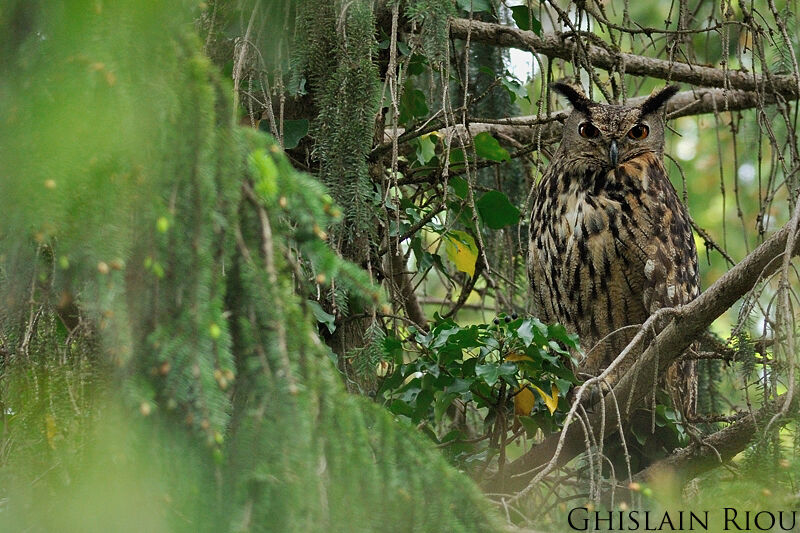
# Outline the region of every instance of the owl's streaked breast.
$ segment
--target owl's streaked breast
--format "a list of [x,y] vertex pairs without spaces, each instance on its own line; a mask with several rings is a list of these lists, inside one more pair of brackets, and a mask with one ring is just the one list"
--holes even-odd
[[[690,229],[682,222],[677,226],[671,223],[673,210],[682,210],[660,160],[652,154],[646,154],[620,165],[616,171],[578,167],[568,162],[552,165],[538,186],[531,226],[531,248],[529,269],[534,292],[534,310],[543,320],[562,323],[579,336],[586,352],[603,339],[588,358],[600,365],[608,363],[629,341],[637,330],[629,326],[643,323],[652,310],[647,307],[656,277],[662,275],[665,293],[694,292],[679,281],[688,281],[690,272],[683,274],[680,268],[670,270],[669,265],[681,265],[681,257],[658,257],[662,249],[679,249],[678,245],[694,247]],[[687,268],[696,270],[689,257]],[[599,368],[583,368],[589,373]]]

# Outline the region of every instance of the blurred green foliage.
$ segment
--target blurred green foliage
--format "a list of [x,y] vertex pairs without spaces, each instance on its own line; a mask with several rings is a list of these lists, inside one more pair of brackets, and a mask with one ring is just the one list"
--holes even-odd
[[358,299],[382,301],[366,272],[337,256],[325,240],[343,214],[318,180],[294,170],[277,142],[261,134],[235,127],[232,90],[206,56],[191,23],[202,14],[194,2],[6,2],[0,7],[1,67],[16,74],[0,79],[0,175],[0,207],[5,215],[0,230],[0,418],[0,529],[8,531],[409,531],[430,527],[444,531],[495,531],[498,527],[492,510],[468,479],[451,468],[413,429],[366,400],[347,395],[319,337],[303,293],[312,285],[301,272],[312,264],[317,284],[335,279]]

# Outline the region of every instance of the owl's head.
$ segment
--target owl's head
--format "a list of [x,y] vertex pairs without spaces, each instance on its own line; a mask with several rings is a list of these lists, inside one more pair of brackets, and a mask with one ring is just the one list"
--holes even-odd
[[664,122],[662,110],[667,101],[675,95],[679,89],[677,85],[671,85],[653,93],[643,102],[635,106],[601,104],[593,101],[571,86],[557,81],[550,86],[552,90],[565,97],[573,106],[573,110],[565,122],[561,146],[571,157],[583,159],[588,163],[603,167],[613,168],[622,163],[645,153],[654,152],[660,155],[664,147]]

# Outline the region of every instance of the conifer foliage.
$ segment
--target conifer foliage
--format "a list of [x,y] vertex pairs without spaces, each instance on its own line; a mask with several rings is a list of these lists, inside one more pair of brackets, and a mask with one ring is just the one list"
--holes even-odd
[[0,7],[0,66],[19,75],[0,79],[1,108],[0,205],[5,215],[0,236],[0,289],[5,304],[0,317],[2,436],[0,442],[0,530],[157,531],[496,531],[495,516],[470,480],[450,467],[415,430],[368,401],[347,394],[318,334],[312,308],[295,290],[303,274],[299,254],[323,277],[340,279],[362,298],[378,300],[367,274],[335,253],[323,238],[345,219],[361,216],[336,207],[320,181],[295,171],[274,139],[235,125],[232,88],[203,53],[203,43],[186,23],[199,15],[172,3],[69,1],[38,4],[18,1]]

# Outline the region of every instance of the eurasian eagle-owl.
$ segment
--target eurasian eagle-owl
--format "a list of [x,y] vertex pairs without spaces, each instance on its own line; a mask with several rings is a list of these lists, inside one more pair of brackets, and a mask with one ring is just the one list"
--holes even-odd
[[[664,145],[663,105],[679,90],[676,86],[667,86],[636,106],[606,105],[594,102],[566,83],[554,83],[550,88],[568,99],[573,108],[564,125],[562,141],[535,190],[530,230],[529,275],[533,290],[535,314],[542,320],[561,323],[578,335],[587,355],[578,371],[595,376],[619,354],[650,315],[659,309],[687,303],[699,295],[697,254],[688,213],[669,180],[662,160]],[[695,412],[697,379],[693,360],[672,364],[666,380],[674,402],[685,414]],[[609,377],[613,383],[630,367],[630,362]]]

